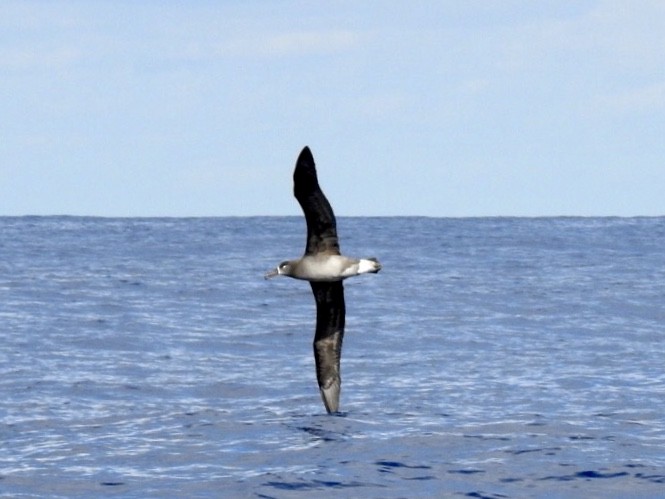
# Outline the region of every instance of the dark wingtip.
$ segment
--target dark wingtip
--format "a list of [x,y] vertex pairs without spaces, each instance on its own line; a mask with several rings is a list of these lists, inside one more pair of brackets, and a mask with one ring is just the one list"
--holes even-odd
[[311,151],[309,147],[305,146],[302,150],[299,156],[297,161],[300,162],[309,162],[314,163],[314,159]]
[[298,190],[309,191],[318,185],[315,164],[313,156],[308,146],[305,146],[301,152],[297,160],[294,172],[294,193]]
[[340,383],[339,379],[336,379],[327,387],[320,386],[320,393],[326,410],[328,414],[336,414],[339,410],[340,388]]

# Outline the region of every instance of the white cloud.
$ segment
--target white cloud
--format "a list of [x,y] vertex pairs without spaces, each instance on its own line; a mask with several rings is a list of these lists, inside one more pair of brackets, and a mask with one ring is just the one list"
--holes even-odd
[[394,93],[383,93],[366,96],[359,98],[355,107],[364,115],[371,118],[385,118],[396,113],[402,113],[407,106],[412,105],[412,100],[406,94]]
[[355,34],[349,31],[330,31],[326,32],[305,32],[284,34],[275,36],[268,40],[267,47],[270,53],[280,55],[321,53],[327,53],[343,51],[350,49],[355,45],[359,37]]
[[69,2],[62,2],[52,5],[41,2],[15,1],[7,0],[0,3],[0,29],[6,33],[14,31],[44,35],[55,29],[81,29],[77,6]]
[[324,55],[348,51],[357,45],[362,38],[358,33],[344,30],[330,30],[328,31],[307,31],[273,34],[264,36],[236,38],[230,41],[223,43],[220,49],[221,55],[249,56],[253,55],[266,56],[281,56]]
[[660,69],[665,61],[665,45],[662,40],[662,34],[665,30],[665,1],[638,0],[627,2],[612,0],[600,0],[590,8],[579,7],[567,12],[565,8],[557,15],[514,23],[495,32],[496,41],[501,51],[497,63],[500,68],[509,70],[542,69],[552,65],[559,66],[573,65],[580,71],[593,66],[619,70]]
[[597,97],[594,103],[596,108],[622,113],[627,112],[659,112],[665,109],[665,81],[663,81],[611,94],[605,94]]
[[29,47],[7,47],[0,50],[0,68],[6,70],[28,70],[33,68],[52,69],[59,69],[67,67],[80,60],[82,56],[81,51],[73,47],[61,47],[45,48]]

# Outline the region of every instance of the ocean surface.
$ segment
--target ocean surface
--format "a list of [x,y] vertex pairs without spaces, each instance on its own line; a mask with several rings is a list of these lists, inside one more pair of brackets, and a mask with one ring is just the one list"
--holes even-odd
[[282,260],[301,255],[306,231],[303,218],[112,219],[67,217],[0,217],[0,497],[103,497],[394,498],[405,497],[548,498],[665,497],[665,218],[470,218],[340,218],[337,223],[343,252],[350,255],[379,257],[383,271],[346,280],[347,323],[343,355],[341,415],[327,416],[318,394],[312,352],[315,315],[314,301],[308,283],[285,278],[264,281],[263,274]]

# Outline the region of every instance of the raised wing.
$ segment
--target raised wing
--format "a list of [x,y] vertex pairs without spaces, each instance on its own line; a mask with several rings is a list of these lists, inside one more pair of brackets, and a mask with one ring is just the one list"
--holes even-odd
[[310,282],[315,297],[317,310],[316,331],[313,345],[317,375],[317,379],[323,401],[328,413],[338,412],[341,382],[340,371],[340,363],[345,321],[345,310],[344,293],[342,281],[333,282]]
[[294,172],[294,194],[304,213],[307,225],[307,239],[305,255],[319,253],[340,254],[339,246],[336,229],[336,220],[330,204],[320,188],[317,177],[313,156],[309,148],[305,147],[299,155]]

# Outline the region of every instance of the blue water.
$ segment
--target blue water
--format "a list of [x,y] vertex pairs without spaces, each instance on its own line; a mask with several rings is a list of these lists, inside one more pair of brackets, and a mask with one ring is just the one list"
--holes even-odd
[[262,273],[286,258],[299,256],[304,247],[304,221],[299,218],[125,219],[0,217],[0,494],[4,497],[464,497],[664,497],[665,485],[665,218],[430,219],[426,218],[342,218],[337,222],[345,254],[380,257],[383,272],[346,280],[347,322],[342,369],[341,416],[327,416],[317,391],[312,354],[314,303],[308,283],[283,278],[265,281]]

